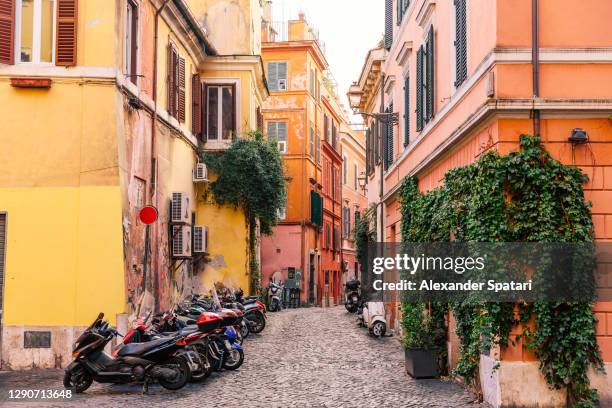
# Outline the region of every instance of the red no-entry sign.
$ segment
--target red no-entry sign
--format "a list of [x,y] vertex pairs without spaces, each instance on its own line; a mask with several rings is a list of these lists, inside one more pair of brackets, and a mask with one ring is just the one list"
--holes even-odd
[[149,225],[153,223],[157,220],[158,216],[158,212],[156,208],[153,206],[146,206],[141,209],[139,213],[139,217],[142,222],[147,225]]

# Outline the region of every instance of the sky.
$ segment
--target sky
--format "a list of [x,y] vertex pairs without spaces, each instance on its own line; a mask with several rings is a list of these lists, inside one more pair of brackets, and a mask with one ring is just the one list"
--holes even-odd
[[[325,43],[327,59],[332,73],[338,83],[338,92],[340,100],[350,112],[346,95],[352,82],[357,80],[362,68],[367,53],[370,49],[375,47],[382,37],[384,30],[384,0],[273,0],[273,18],[274,22],[297,19],[299,11],[304,11],[309,25],[319,30],[321,42]],[[352,116],[352,120],[360,122],[358,117]]]

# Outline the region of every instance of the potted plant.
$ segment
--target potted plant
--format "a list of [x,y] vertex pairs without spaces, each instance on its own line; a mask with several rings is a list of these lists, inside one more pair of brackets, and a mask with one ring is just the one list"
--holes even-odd
[[406,372],[415,379],[430,378],[436,378],[440,376],[440,361],[441,349],[444,345],[446,334],[444,318],[438,309],[441,305],[434,305],[422,303],[404,303],[403,308],[402,324],[405,333],[403,341],[405,349],[405,364]]

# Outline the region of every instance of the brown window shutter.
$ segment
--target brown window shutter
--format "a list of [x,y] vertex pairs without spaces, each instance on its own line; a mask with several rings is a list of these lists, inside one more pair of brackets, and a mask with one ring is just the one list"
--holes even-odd
[[167,61],[167,102],[167,109],[170,116],[176,116],[176,112],[175,81],[175,53],[172,44],[168,44]]
[[261,109],[262,108],[258,106],[256,110],[257,126],[257,130],[263,131],[264,122],[262,113]]
[[77,5],[77,0],[58,0],[57,7],[56,40],[56,65],[61,66],[72,66],[76,65],[77,53],[77,24],[78,20]]
[[14,43],[15,21],[15,0],[0,0],[0,63],[13,65],[14,61]]
[[186,80],[185,63],[185,59],[178,57],[178,87],[177,91],[178,105],[178,118],[179,122],[184,123],[186,116]]
[[198,138],[202,138],[202,86],[199,74],[194,74],[192,77],[192,133]]

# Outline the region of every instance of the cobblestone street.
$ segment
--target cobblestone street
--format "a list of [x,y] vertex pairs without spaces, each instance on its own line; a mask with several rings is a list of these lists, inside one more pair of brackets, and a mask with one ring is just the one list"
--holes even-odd
[[[457,384],[439,380],[414,380],[404,374],[403,353],[396,339],[391,337],[378,340],[369,337],[364,329],[357,327],[354,315],[350,315],[341,307],[329,309],[314,308],[284,311],[269,315],[268,326],[260,336],[251,335],[245,342],[245,363],[238,371],[216,373],[204,384],[191,384],[177,392],[167,391],[158,386],[152,386],[147,396],[141,395],[141,386],[119,386],[94,384],[89,390],[70,401],[38,403],[27,402],[28,406],[146,407],[211,407],[215,406],[238,407],[476,407],[470,394]],[[8,389],[59,389],[62,373],[59,369],[33,372],[0,373],[0,405],[22,407],[23,403],[6,404]]]

